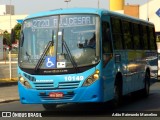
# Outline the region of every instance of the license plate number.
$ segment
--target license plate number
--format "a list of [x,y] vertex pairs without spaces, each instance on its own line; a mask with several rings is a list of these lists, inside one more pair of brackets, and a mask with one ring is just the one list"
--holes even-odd
[[49,97],[56,98],[62,98],[63,97],[63,93],[59,92],[53,92],[49,94]]

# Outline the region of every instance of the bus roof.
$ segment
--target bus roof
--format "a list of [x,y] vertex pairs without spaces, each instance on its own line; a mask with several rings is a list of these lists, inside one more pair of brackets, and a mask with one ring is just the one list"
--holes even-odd
[[51,15],[66,14],[76,14],[77,13],[78,14],[83,13],[88,14],[86,13],[99,14],[103,11],[102,9],[90,8],[64,8],[66,9],[59,8],[61,9],[57,9],[41,12],[29,15],[27,18],[27,19],[30,18],[36,17],[47,16]]
[[67,14],[78,14],[82,13],[87,14],[87,13],[92,14],[96,14],[101,16],[103,14],[107,14],[112,16],[119,17],[123,19],[133,20],[131,21],[134,22],[142,22],[144,24],[148,24],[148,23],[152,25],[154,25],[153,23],[140,19],[130,16],[123,14],[122,14],[115,12],[104,9],[92,8],[64,8],[66,9],[59,8],[61,9],[57,9],[46,11],[33,14],[32,14],[25,18],[28,19],[37,17],[48,16],[52,15]]

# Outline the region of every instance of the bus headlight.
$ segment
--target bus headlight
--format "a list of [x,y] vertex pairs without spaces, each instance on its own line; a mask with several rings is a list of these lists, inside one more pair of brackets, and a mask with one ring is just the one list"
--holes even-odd
[[27,80],[25,80],[25,78],[21,76],[19,78],[20,83],[22,84],[27,88],[31,88],[31,86]]
[[88,77],[83,84],[83,86],[88,86],[92,84],[97,80],[99,79],[99,72],[100,74],[99,70],[96,70],[94,74]]

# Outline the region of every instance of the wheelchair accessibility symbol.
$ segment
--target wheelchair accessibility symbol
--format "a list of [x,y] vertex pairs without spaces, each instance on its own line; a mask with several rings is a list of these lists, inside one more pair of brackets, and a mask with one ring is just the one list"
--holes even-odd
[[56,66],[55,67],[56,63],[56,57],[46,57],[45,62],[45,63],[46,68],[55,68]]

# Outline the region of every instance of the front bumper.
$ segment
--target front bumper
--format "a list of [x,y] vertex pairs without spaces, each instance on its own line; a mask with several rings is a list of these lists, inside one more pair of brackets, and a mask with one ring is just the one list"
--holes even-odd
[[[100,89],[102,89],[100,84],[100,80],[98,80],[91,85],[86,87],[79,87],[74,89],[70,89],[52,90],[44,90],[28,89],[25,87],[19,82],[18,83],[18,89],[21,103],[26,104],[41,104],[56,103],[54,104],[61,103],[80,103],[97,102],[101,102],[103,101],[102,96],[103,96],[101,92],[102,90]],[[61,98],[53,98],[49,97],[49,93],[51,93],[52,92],[61,92],[65,95]]]

